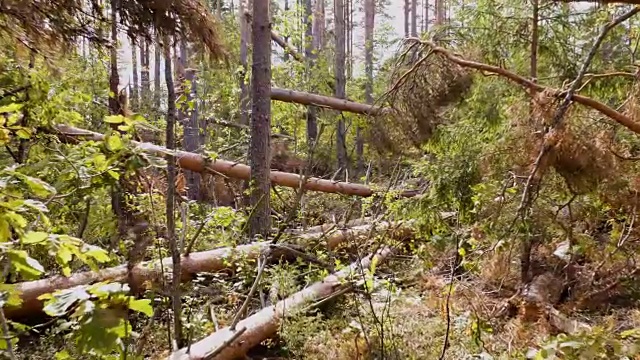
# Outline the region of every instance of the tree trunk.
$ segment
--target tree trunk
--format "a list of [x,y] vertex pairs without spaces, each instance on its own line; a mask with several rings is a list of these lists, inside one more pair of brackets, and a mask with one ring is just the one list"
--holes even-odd
[[417,13],[417,0],[411,0],[411,35],[412,37],[416,37],[418,36],[417,27],[417,22],[418,18]]
[[139,98],[138,65],[138,61],[137,56],[138,56],[135,38],[131,38],[131,44],[132,56],[131,58],[132,62],[133,84],[131,95],[131,106],[135,111],[139,111]]
[[166,193],[166,222],[168,246],[171,252],[173,269],[172,270],[172,306],[174,318],[174,339],[180,348],[183,344],[181,314],[180,278],[181,272],[180,265],[180,254],[178,244],[178,240],[175,233],[175,190],[174,186],[176,174],[176,160],[171,153],[175,148],[176,103],[175,85],[173,79],[170,41],[168,36],[164,36],[164,43],[165,71],[165,78],[168,94],[167,99],[168,107],[167,112],[166,135],[166,146],[170,153],[166,155],[167,163],[167,183],[168,185]]
[[[364,4],[365,20],[365,78],[365,102],[370,105],[373,104],[373,58],[374,42],[375,10],[375,0],[365,0]],[[364,147],[364,143],[360,134],[358,134],[356,147],[358,160],[358,176],[362,175],[364,171],[364,161],[363,157]],[[356,132],[360,133],[361,131],[360,127],[358,127]]]
[[[313,31],[313,13],[312,0],[304,0],[305,38],[305,48],[306,70],[306,77],[308,82],[310,81],[312,69],[315,63],[316,56],[314,54],[315,41]],[[313,106],[307,106],[306,115],[307,143],[310,150],[313,147],[317,138],[317,109]]]
[[[335,98],[342,99],[346,98],[345,89],[346,85],[345,70],[345,32],[344,5],[343,0],[334,0],[335,42],[336,43],[335,58],[334,74],[336,81]],[[338,165],[339,169],[337,177],[341,178],[343,173],[348,170],[348,161],[346,145],[346,132],[344,118],[339,114],[339,118],[337,123],[336,140]]]
[[444,24],[445,14],[445,9],[444,0],[435,0],[435,26],[439,26]]
[[404,13],[404,34],[405,38],[409,37],[410,31],[410,1],[412,0],[404,0],[404,9],[403,7]]
[[250,103],[250,99],[249,90],[246,81],[246,75],[248,72],[248,54],[249,32],[249,26],[245,12],[250,11],[250,9],[245,9],[245,0],[239,0],[238,18],[240,27],[240,64],[242,70],[240,74],[239,84],[240,90],[239,108],[240,118],[240,123],[244,125],[249,125]]
[[[124,281],[127,277],[127,264],[100,270],[75,273],[68,277],[59,275],[43,279],[12,284],[22,301],[20,307],[8,307],[5,310],[8,318],[18,318],[32,315],[42,309],[43,302],[38,299],[41,295],[88,284],[109,281]],[[244,261],[256,259],[265,251],[271,247],[270,242],[256,242],[232,247],[224,247],[208,251],[191,253],[181,257],[181,281],[189,281],[190,275],[200,273],[213,273],[237,266],[236,261]],[[377,233],[390,231],[391,235],[400,239],[412,234],[412,223],[391,223],[385,222],[374,224],[359,224],[355,221],[353,225],[348,224],[345,228],[336,228],[330,229],[328,225],[302,233],[294,233],[294,244],[302,246],[316,246],[319,241],[323,241],[328,250],[334,250],[341,244],[355,240],[362,236],[368,236],[373,230]],[[163,282],[163,273],[162,268],[166,269],[173,266],[173,260],[171,256],[160,260],[147,261],[136,265],[133,270],[133,287],[142,290],[154,286],[161,286]],[[289,253],[272,248],[276,252],[271,254],[276,258]]]
[[140,50],[141,72],[141,107],[148,110],[152,104],[149,104],[151,90],[150,89],[150,67],[149,40],[143,39],[140,44]]
[[[329,297],[336,293],[349,287],[348,278],[352,276],[358,277],[362,269],[368,269],[374,261],[379,263],[385,260],[392,252],[391,248],[385,247],[377,252],[353,263],[349,267],[328,276],[316,283],[271,306],[265,308],[253,315],[237,323],[236,329],[245,329],[241,334],[234,334],[239,330],[232,330],[226,327],[193,344],[188,348],[182,349],[170,355],[167,360],[196,360],[213,359],[217,360],[242,358],[248,350],[277,333],[281,326],[281,319],[294,316],[307,305]],[[226,343],[233,338],[230,344]],[[218,351],[217,355],[212,353]]]
[[308,105],[312,104],[319,106],[331,108],[335,110],[375,116],[376,115],[381,115],[393,111],[389,108],[384,108],[376,106],[358,103],[347,100],[343,98],[331,97],[297,91],[272,87],[271,90],[271,99],[279,101],[296,103],[304,105]]
[[316,0],[313,22],[313,45],[314,49],[319,52],[325,48],[325,39],[324,35],[325,31],[325,4],[324,0]]
[[[196,76],[196,70],[191,67],[190,55],[188,49],[188,45],[184,40],[181,49],[181,61],[184,67],[184,74],[186,82],[182,86],[187,102],[183,106],[183,120],[184,132],[183,147],[185,151],[197,153],[200,152],[202,144],[200,134],[200,128],[198,120],[198,104],[196,96],[197,87]],[[200,200],[200,182],[201,178],[199,173],[188,170],[184,171],[188,192],[187,192],[189,200]]]
[[154,47],[154,106],[154,110],[156,117],[159,117],[159,111],[161,103],[161,96],[162,90],[161,92],[160,78],[161,56],[160,39],[158,38],[156,43]]
[[[289,0],[285,0],[284,5],[284,9],[285,13],[289,11],[290,9],[289,4]],[[286,50],[284,53],[283,59],[284,61],[288,61],[289,59],[289,55],[290,55]],[[290,45],[288,44],[289,40],[289,36],[285,36],[283,39],[285,44]]]
[[423,11],[424,9],[423,20],[423,25],[422,30],[423,32],[427,32],[429,28],[429,0],[424,0],[424,6]]
[[[247,180],[251,178],[251,168],[244,164],[218,159],[212,160],[201,155],[182,151],[176,151],[177,163],[181,168],[201,173],[222,174],[233,178]],[[310,177],[302,184],[306,190],[368,197],[375,192],[368,186],[352,183],[345,183]],[[97,133],[64,125],[56,125],[54,132],[63,141],[77,142],[77,139],[84,139],[96,141],[104,141],[104,135]],[[269,175],[270,181],[276,185],[299,188],[302,177],[298,174],[276,171],[272,171]],[[138,150],[161,155],[166,154],[168,150],[164,147],[149,143],[131,142]],[[417,195],[415,191],[406,191],[400,196],[409,197]]]
[[251,169],[250,196],[251,215],[249,221],[249,234],[252,239],[257,235],[267,238],[270,228],[270,131],[271,105],[270,97],[271,81],[271,39],[270,0],[255,0],[253,7],[252,35],[253,51],[251,88],[252,88],[251,135],[249,154],[249,161]]

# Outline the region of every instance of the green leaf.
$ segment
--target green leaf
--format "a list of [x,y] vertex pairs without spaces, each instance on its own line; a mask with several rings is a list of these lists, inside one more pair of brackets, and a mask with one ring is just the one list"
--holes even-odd
[[113,152],[117,151],[123,148],[123,144],[121,139],[119,135],[111,135],[106,137],[105,142],[107,149]]
[[31,135],[31,131],[28,129],[23,127],[17,130],[16,133],[17,136],[22,139],[30,139],[32,134]]
[[9,260],[10,258],[11,264],[15,270],[23,276],[28,279],[35,279],[44,272],[44,269],[40,263],[36,260],[28,256],[27,252],[22,250],[8,250],[7,253]]
[[39,197],[46,197],[56,193],[56,189],[47,183],[37,178],[32,177],[24,175],[21,176],[21,178],[29,187],[34,194]]
[[87,256],[94,258],[98,262],[102,263],[110,261],[110,259],[109,255],[107,251],[99,247],[92,245],[86,244],[83,248],[83,250]]
[[22,108],[24,104],[20,103],[11,103],[13,104],[3,105],[5,106],[0,106],[0,113],[10,113],[19,111]]
[[133,300],[129,301],[129,309],[139,312],[140,312],[150,317],[153,315],[153,309],[150,303],[152,301],[149,299],[142,299],[138,300]]
[[84,301],[89,299],[90,295],[86,290],[86,286],[79,286],[68,289],[66,289],[53,293],[52,297],[47,301],[43,311],[50,316],[61,316],[67,313],[68,310],[78,301]]
[[49,236],[49,234],[45,232],[41,232],[31,231],[22,236],[21,240],[23,244],[33,244],[42,242],[46,240]]
[[105,117],[104,122],[114,124],[119,124],[124,122],[125,120],[124,116],[120,115],[109,115]]
[[71,357],[67,350],[61,350],[55,354],[55,359],[58,360],[62,360],[71,359]]
[[117,172],[113,170],[108,170],[107,173],[116,180],[119,180],[120,176],[121,175]]

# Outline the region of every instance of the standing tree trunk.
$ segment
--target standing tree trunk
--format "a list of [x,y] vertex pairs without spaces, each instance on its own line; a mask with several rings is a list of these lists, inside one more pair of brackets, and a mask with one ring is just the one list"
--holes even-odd
[[[365,74],[366,78],[365,87],[365,102],[368,104],[373,104],[373,61],[374,39],[375,13],[375,0],[365,0],[364,4],[365,20]],[[362,175],[364,171],[364,158],[363,160],[364,143],[360,135],[359,137],[358,135],[356,147],[358,159],[358,176]],[[359,134],[361,131],[360,126],[357,130]]]
[[[184,139],[183,144],[184,150],[189,152],[198,153],[202,145],[200,141],[200,129],[198,119],[198,104],[196,96],[197,87],[196,78],[196,70],[191,67],[191,63],[189,55],[188,46],[185,41],[182,48],[182,62],[184,65],[185,86],[183,86],[183,90],[186,95],[185,113],[186,117],[183,119],[184,133]],[[186,182],[188,190],[188,198],[191,200],[200,200],[200,174],[192,171],[185,171]]]
[[149,104],[150,86],[150,63],[149,46],[149,42],[144,38],[140,44],[140,51],[141,73],[141,108],[148,110],[151,104]]
[[[341,99],[346,98],[345,87],[346,87],[345,66],[345,32],[344,5],[343,0],[334,0],[335,35],[336,43],[334,75],[336,80],[335,97]],[[346,132],[344,119],[340,114],[337,126],[337,134],[336,138],[338,166],[340,169],[338,172],[339,179],[345,171],[348,171],[348,161],[346,145]]]
[[[305,47],[306,69],[306,75],[308,82],[311,76],[311,71],[315,61],[314,49],[316,45],[316,40],[313,31],[313,23],[315,22],[315,18],[313,18],[312,0],[305,0],[304,4],[305,16]],[[313,106],[308,106],[306,114],[307,138],[307,144],[309,149],[313,148],[315,142],[317,138],[317,108]],[[315,92],[313,87],[310,91]],[[312,17],[314,21],[312,23]]]
[[[290,10],[289,1],[290,0],[285,0],[284,3],[284,12],[286,13]],[[289,60],[290,55],[288,51],[285,49],[283,57],[283,59],[285,62]],[[284,38],[285,43],[289,44],[289,38],[288,31],[283,38]],[[288,17],[288,13],[286,16]]]
[[418,33],[417,32],[417,22],[418,18],[417,13],[417,0],[411,0],[411,36],[413,37],[417,37]]
[[270,128],[271,106],[270,92],[271,86],[271,43],[270,0],[255,0],[253,7],[252,36],[253,52],[251,85],[252,89],[251,134],[249,157],[251,171],[250,196],[250,203],[252,210],[249,221],[249,233],[252,239],[258,235],[267,238],[270,228]]
[[324,35],[325,29],[325,4],[324,0],[316,0],[313,21],[313,45],[314,49],[318,52],[325,48],[325,39]]
[[445,16],[444,0],[435,0],[435,25],[438,26],[443,25]]
[[404,9],[403,7],[404,13],[404,37],[408,37],[410,33],[410,1],[412,0],[404,0]]
[[[248,71],[248,53],[249,31],[249,25],[244,11],[250,11],[250,9],[245,9],[245,0],[239,0],[238,17],[240,28],[240,63],[242,70],[240,74],[239,84],[240,90],[240,97],[239,101],[240,107],[240,123],[247,126],[249,122],[250,102],[249,91],[246,81],[246,75]],[[248,7],[252,7],[247,3]]]
[[154,112],[157,118],[159,118],[159,111],[161,103],[160,73],[161,59],[161,51],[159,37],[154,47]]
[[133,85],[131,93],[131,105],[134,110],[139,112],[139,93],[138,88],[139,90],[138,73],[138,63],[135,38],[131,37],[131,42],[132,58],[131,56],[132,63],[133,81]]
[[[175,232],[175,188],[174,188],[176,173],[176,160],[172,154],[166,155],[167,161],[167,183],[168,185],[166,195],[166,218],[167,240],[171,252],[173,269],[172,270],[172,304],[174,319],[174,339],[180,349],[183,345],[181,314],[180,277],[181,273],[180,264],[181,258]],[[170,40],[168,36],[164,36],[164,43],[165,71],[165,79],[168,93],[167,97],[166,138],[166,147],[170,152],[175,149],[176,102],[175,85],[173,79]]]
[[429,0],[424,0],[423,7],[423,12],[422,27],[422,31],[423,33],[427,31],[428,31],[429,13]]
[[[539,33],[538,29],[539,25],[539,0],[532,0],[532,32],[530,56],[530,77],[533,82],[537,82],[537,65],[538,51]],[[532,240],[530,237],[523,240],[520,258],[521,272],[521,282],[523,286],[527,284],[531,281],[530,265],[532,246]],[[533,102],[535,91],[531,90],[531,99],[529,111],[530,120],[533,121],[534,111],[534,104]]]

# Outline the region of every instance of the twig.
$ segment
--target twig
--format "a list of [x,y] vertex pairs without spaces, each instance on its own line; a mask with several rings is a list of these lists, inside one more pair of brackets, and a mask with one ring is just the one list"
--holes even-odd
[[184,256],[189,256],[194,246],[196,241],[206,225],[213,217],[215,211],[202,221],[196,232],[190,241],[186,248],[184,252]]
[[246,310],[251,299],[255,293],[263,273],[268,257],[271,252],[269,248],[262,257],[258,259],[258,271],[254,282],[240,309],[235,314],[230,327],[231,330],[234,331],[236,326],[240,320],[241,317]]

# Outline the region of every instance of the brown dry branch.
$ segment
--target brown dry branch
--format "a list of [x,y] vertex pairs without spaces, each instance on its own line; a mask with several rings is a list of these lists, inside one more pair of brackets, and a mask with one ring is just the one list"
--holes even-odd
[[[248,180],[250,176],[250,167],[246,165],[219,159],[211,160],[201,155],[182,151],[175,151],[175,156],[181,168],[201,173],[222,174],[234,178]],[[367,197],[376,193],[371,187],[353,183],[337,182],[311,177],[306,180],[303,186],[307,190]],[[104,135],[87,130],[75,128],[67,125],[56,125],[53,133],[57,134],[64,141],[74,141],[83,140],[104,141]],[[271,171],[270,176],[272,183],[282,186],[297,188],[300,186],[301,175],[277,171]],[[154,144],[132,141],[132,144],[142,151],[163,155],[169,151],[165,148]],[[399,195],[405,197],[413,197],[415,193],[411,191]]]
[[[359,273],[361,268],[369,269],[372,262],[381,263],[393,252],[391,248],[385,247],[374,254],[353,263],[348,267],[323,279],[283,300],[272,306],[265,308],[251,316],[239,322],[238,327],[247,329],[244,333],[238,336],[228,327],[222,329],[196,343],[191,345],[189,353],[186,348],[169,355],[168,360],[234,359],[245,355],[248,350],[277,333],[280,323],[283,318],[292,316],[304,309],[306,305],[327,297],[352,285],[348,282],[353,276]],[[211,358],[211,354],[216,350],[218,355]],[[235,341],[230,342],[228,339],[235,337]],[[227,346],[219,350],[223,344]]]
[[[128,273],[127,264],[97,271],[90,271],[77,273],[68,277],[58,276],[11,285],[19,294],[22,301],[21,307],[9,307],[5,309],[7,317],[14,318],[32,315],[39,312],[42,307],[42,301],[38,300],[39,296],[56,291],[98,282],[109,281],[126,281]],[[220,248],[208,251],[192,253],[181,258],[182,281],[187,281],[191,274],[206,272],[214,272],[229,268],[233,259],[254,260],[261,254],[270,249],[272,256],[283,256],[292,253],[285,247],[273,247],[271,242],[258,242],[250,244]],[[408,236],[412,231],[409,223],[383,223],[359,226],[351,229],[337,230],[327,233],[304,234],[295,237],[292,242],[305,246],[322,241],[326,244],[326,248],[331,250],[343,243],[354,240],[362,236],[367,236],[372,231],[382,231],[392,228],[396,229],[395,236],[402,237]],[[132,287],[142,289],[151,284],[163,284],[163,278],[162,269],[171,268],[171,257],[165,259],[140,263],[131,272],[131,278],[134,283]]]
[[[66,45],[74,45],[79,38],[85,38],[98,46],[113,45],[100,28],[110,24],[110,20],[104,15],[102,2],[94,0],[88,2],[77,0],[45,0],[29,1],[8,0],[0,2],[0,32],[3,32],[36,51]],[[196,43],[203,44],[214,58],[221,59],[226,57],[216,19],[208,10],[205,4],[198,0],[155,1],[151,0],[121,0],[117,9],[119,22],[131,38],[145,38],[149,40],[156,39],[156,29],[162,35],[184,37]]]
[[[461,66],[499,75],[527,89],[537,92],[546,92],[550,94],[563,95],[563,90],[546,87],[508,70],[503,68],[466,59],[454,54],[449,50],[439,46],[430,41],[425,41],[411,37],[408,41],[415,41],[427,46],[433,51],[442,54],[450,61]],[[571,100],[595,110],[632,131],[632,132],[640,134],[640,122],[636,122],[633,118],[627,116],[599,101],[588,97],[577,94],[572,94]]]

